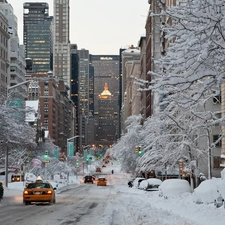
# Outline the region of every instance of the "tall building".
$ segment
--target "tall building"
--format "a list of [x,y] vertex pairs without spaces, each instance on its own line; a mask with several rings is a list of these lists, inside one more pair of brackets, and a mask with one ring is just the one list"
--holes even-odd
[[0,70],[1,74],[0,87],[0,92],[1,96],[6,95],[7,89],[7,80],[9,64],[8,51],[8,41],[10,37],[8,33],[8,22],[7,20],[2,13],[1,11],[0,13],[0,23],[1,25],[0,34],[4,41],[0,43],[1,51],[2,49],[3,54],[0,58],[0,62],[2,66],[1,66]]
[[95,144],[102,146],[106,146],[110,147],[116,140],[116,133],[118,117],[117,111],[116,111],[118,103],[113,99],[113,96],[109,90],[108,84],[106,83],[105,82],[104,89],[99,95],[98,102],[98,106],[99,110],[97,122],[96,137]]
[[[145,80],[146,80],[147,73],[146,70],[146,37],[144,36],[142,36],[139,41],[140,55],[140,79]],[[151,111],[151,97],[147,102],[146,96],[151,95],[150,91],[145,91],[147,92],[141,92],[141,107],[140,112],[144,119],[145,119],[151,115],[150,113]],[[146,110],[146,106],[148,106],[148,111]],[[143,86],[141,87],[147,87],[147,85]]]
[[[62,79],[67,87],[69,89],[71,85],[71,68],[70,63],[71,59],[70,50],[70,42],[69,38],[70,34],[70,9],[69,0],[54,0],[53,9],[54,7],[54,39],[53,60],[53,71],[54,75],[60,79]],[[69,93],[70,95],[70,90]]]
[[40,101],[40,109],[42,128],[43,129],[49,132],[49,136],[55,145],[59,146],[62,152],[67,152],[67,138],[74,136],[75,113],[75,108],[73,102],[67,98],[67,91],[63,81],[58,79],[53,76],[52,72],[48,72],[48,77],[38,78],[40,90],[39,103]]
[[[73,102],[76,108],[77,113],[79,109],[79,56],[77,52],[77,45],[75,44],[71,44],[71,88],[70,86],[71,94],[71,99]],[[76,115],[76,120],[75,118],[76,124],[75,134],[76,136],[79,132],[79,126],[78,128],[79,121],[78,112]],[[78,141],[76,138],[74,141]],[[76,146],[79,146],[77,142]]]
[[[98,117],[100,112],[99,103],[99,95],[100,95],[102,91],[102,86],[103,88],[106,82],[110,88],[110,91],[114,94],[110,97],[112,98],[111,100],[117,104],[112,103],[115,107],[113,111],[117,113],[118,116],[119,112],[119,92],[120,94],[119,87],[119,55],[90,55],[90,63],[93,67],[94,73],[94,117],[96,118]],[[114,141],[119,138],[119,129],[118,122],[120,121],[117,121],[116,126],[116,136]]]
[[49,8],[48,3],[38,2],[34,3],[30,2],[23,3],[23,20],[24,24],[23,29],[23,40],[25,47],[25,58],[31,58],[33,62],[32,70],[37,74],[43,75],[47,75],[47,73],[50,69],[50,57],[52,52],[53,36],[53,17],[49,15]]
[[121,117],[121,132],[124,133],[125,131],[125,122],[127,118],[131,115],[132,115],[131,110],[131,105],[132,95],[130,91],[133,88],[129,85],[131,85],[132,81],[130,72],[133,66],[133,62],[141,60],[140,59],[140,50],[132,45],[127,49],[122,52],[122,98]]
[[84,115],[87,116],[89,115],[89,50],[82,49],[78,51],[80,63],[79,68],[79,102],[80,100],[79,107],[79,113]]
[[87,144],[87,126],[89,118],[89,96],[90,92],[89,81],[89,67],[90,69],[89,62],[89,50],[81,49],[82,50],[78,50],[79,60],[79,109],[79,135],[81,135],[85,137],[84,139],[80,140],[79,149],[83,147],[80,145],[84,145],[83,146]]
[[[3,71],[1,74],[1,81],[5,81],[9,87],[16,85],[25,81],[25,67],[24,50],[24,46],[19,44],[18,30],[17,23],[17,17],[15,16],[13,7],[6,0],[0,1],[0,8],[2,13],[7,20],[7,25],[3,23],[1,32],[5,31],[9,34],[3,34],[1,44],[1,60],[6,59],[6,62],[1,64],[1,68]],[[27,96],[27,90],[26,85],[19,85],[19,86],[10,91],[10,99],[14,98],[17,103],[21,102],[24,106],[26,101],[24,101]],[[8,76],[4,78],[5,73],[8,73]]]

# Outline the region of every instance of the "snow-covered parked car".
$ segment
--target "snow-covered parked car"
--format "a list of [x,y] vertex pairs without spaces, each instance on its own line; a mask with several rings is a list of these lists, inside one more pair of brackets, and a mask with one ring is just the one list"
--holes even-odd
[[146,179],[142,177],[138,177],[134,179],[136,180],[133,181],[133,186],[136,188],[141,188],[139,187],[141,183],[141,182],[145,180]]
[[194,191],[192,195],[193,199],[194,202],[198,204],[207,204],[214,203],[216,192],[216,186],[220,178],[213,178],[213,179],[202,181],[198,187],[194,189]]
[[177,196],[184,193],[191,193],[191,187],[188,181],[183,179],[167,179],[166,181],[165,179],[159,187],[159,196],[161,196],[165,198]]
[[144,190],[147,191],[157,191],[159,190],[159,186],[163,183],[162,182],[160,179],[154,178],[150,178],[146,180],[144,180],[140,183],[139,188]]
[[224,168],[221,172],[221,177],[217,183],[216,182],[214,193],[214,203],[217,208],[222,206],[224,204],[224,208],[225,208],[225,204],[224,203],[225,199],[225,170]]

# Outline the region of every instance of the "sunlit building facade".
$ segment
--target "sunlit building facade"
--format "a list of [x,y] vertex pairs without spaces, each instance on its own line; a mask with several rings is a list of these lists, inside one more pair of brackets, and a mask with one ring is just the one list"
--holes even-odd
[[[92,67],[93,65],[94,75],[94,86],[93,84],[94,90],[94,118],[98,117],[98,115],[100,112],[99,99],[99,95],[100,95],[102,91],[102,86],[103,88],[106,82],[109,87],[110,87],[110,91],[114,94],[111,96],[112,100],[117,104],[114,104],[115,108],[114,110],[117,114],[118,116],[119,112],[119,97],[120,93],[119,88],[119,68],[120,56],[118,55],[90,55],[90,63]],[[119,121],[117,121],[115,141],[118,139],[119,135]]]
[[103,146],[109,146],[115,143],[116,137],[117,124],[118,120],[118,115],[116,110],[118,105],[118,104],[113,98],[113,96],[109,90],[108,84],[106,83],[105,82],[104,89],[99,95],[98,102],[98,107],[99,109],[97,118],[96,137],[95,143],[98,145]]

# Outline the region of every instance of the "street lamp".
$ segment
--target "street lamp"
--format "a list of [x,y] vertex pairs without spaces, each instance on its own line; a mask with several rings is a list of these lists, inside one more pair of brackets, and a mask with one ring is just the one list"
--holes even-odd
[[80,137],[84,138],[83,134],[81,137],[81,135],[77,135],[73,137],[67,139],[67,156],[69,156],[68,145],[68,143],[69,141],[74,139]]
[[[8,147],[6,147],[5,164],[5,187],[8,187]],[[12,86],[7,86],[7,95],[6,97],[8,98],[9,91],[14,88],[16,88],[22,85],[30,82],[32,80],[28,80],[23,82],[22,82]]]

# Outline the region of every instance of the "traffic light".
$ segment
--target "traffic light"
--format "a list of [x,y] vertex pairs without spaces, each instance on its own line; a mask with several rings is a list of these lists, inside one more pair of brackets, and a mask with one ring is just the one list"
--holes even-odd
[[137,146],[135,148],[137,154],[139,152],[139,148],[141,147]]
[[48,158],[48,151],[46,149],[44,156],[44,158]]
[[86,158],[86,162],[90,161],[89,160],[89,158]]
[[76,164],[77,168],[79,166],[79,162],[77,160]]
[[142,153],[142,151],[139,146],[138,156],[139,155],[143,154]]

